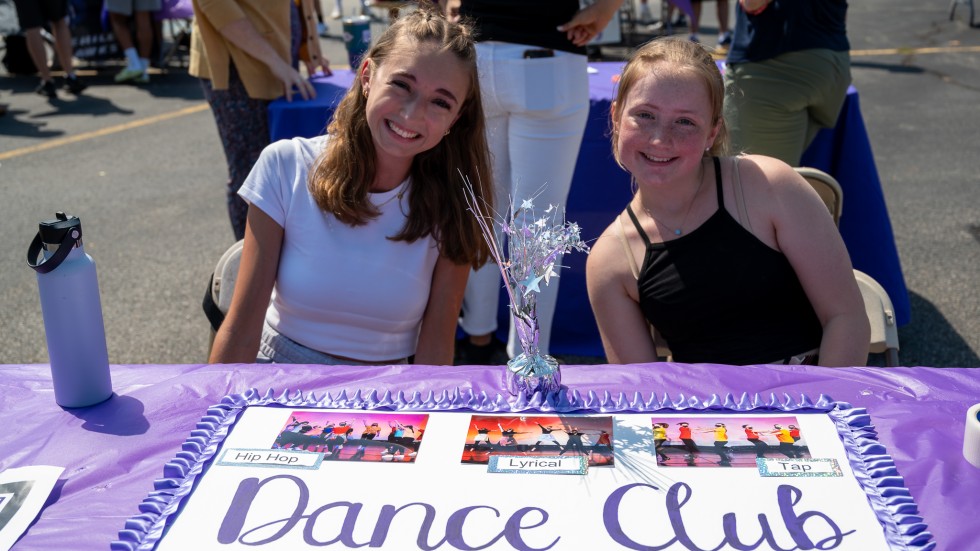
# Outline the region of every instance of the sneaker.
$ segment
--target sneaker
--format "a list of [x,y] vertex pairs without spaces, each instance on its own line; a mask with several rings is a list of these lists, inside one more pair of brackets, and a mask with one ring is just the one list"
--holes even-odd
[[141,72],[140,75],[133,79],[133,82],[141,84],[147,84],[151,81],[150,80],[148,73],[145,72]]
[[696,43],[700,43],[699,35],[695,34],[690,34],[688,38],[692,42]]
[[720,34],[718,38],[718,46],[730,46],[732,42],[732,31],[727,31]]
[[125,68],[115,75],[114,80],[116,83],[120,83],[128,81],[137,79],[144,75],[144,71],[141,69],[132,69],[128,68]]
[[317,31],[319,36],[325,38],[329,37],[328,36],[328,27],[323,23],[318,21],[317,26]]
[[331,13],[331,19],[337,20],[341,19],[341,14],[340,10],[336,9],[334,9]]
[[57,99],[57,94],[55,85],[52,80],[48,80],[40,83],[35,90],[37,94],[48,97],[50,99]]
[[72,94],[79,95],[89,86],[76,77],[65,77],[63,87]]

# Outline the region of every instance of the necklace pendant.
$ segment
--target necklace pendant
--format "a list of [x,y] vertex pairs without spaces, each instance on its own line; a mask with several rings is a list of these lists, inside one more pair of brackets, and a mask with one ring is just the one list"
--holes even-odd
[[680,229],[675,229],[674,232],[675,235],[678,236],[682,235],[682,230]]

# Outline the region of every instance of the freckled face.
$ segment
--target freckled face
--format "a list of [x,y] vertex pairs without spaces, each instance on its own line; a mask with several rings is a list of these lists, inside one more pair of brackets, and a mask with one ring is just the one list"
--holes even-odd
[[469,91],[468,69],[453,53],[439,50],[435,42],[420,43],[404,38],[401,43],[379,66],[369,64],[361,73],[362,85],[367,95],[366,116],[378,156],[378,162],[388,167],[404,165],[406,173],[414,156],[435,147],[458,117],[461,108]]
[[705,150],[711,146],[718,132],[718,125],[713,123],[713,115],[706,84],[693,70],[672,68],[659,64],[653,66],[636,81],[621,105],[615,105],[614,128],[617,132],[616,146],[622,163],[640,184],[662,182],[697,172]]

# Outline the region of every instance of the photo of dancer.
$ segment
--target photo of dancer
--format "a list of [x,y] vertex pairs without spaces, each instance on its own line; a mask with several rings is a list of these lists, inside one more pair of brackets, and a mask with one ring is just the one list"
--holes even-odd
[[655,456],[659,467],[724,467],[758,468],[756,458],[813,458],[796,416],[782,415],[741,417],[736,415],[720,417],[693,415],[665,415],[652,418],[651,423],[653,445],[649,452]]
[[322,453],[324,461],[405,462],[414,462],[421,445],[421,435],[427,423],[428,415],[415,413],[328,412],[320,411],[293,411],[288,414],[287,420],[272,444],[271,449],[299,450]]
[[612,466],[614,453],[612,416],[576,416],[554,415],[520,416],[473,415],[463,447],[461,463],[487,464],[491,455],[550,456],[569,456],[576,455],[586,457],[590,466]]

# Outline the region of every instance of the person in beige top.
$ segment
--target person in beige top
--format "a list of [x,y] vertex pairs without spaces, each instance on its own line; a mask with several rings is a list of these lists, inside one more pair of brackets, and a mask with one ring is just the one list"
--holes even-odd
[[[308,100],[316,95],[312,84],[299,71],[293,61],[298,57],[298,40],[298,29],[299,16],[295,17],[297,28],[293,31],[291,22],[292,10],[297,9],[295,3],[278,0],[193,0],[194,16],[189,73],[200,79],[205,96],[213,113],[228,165],[227,199],[229,216],[236,241],[244,237],[247,206],[237,193],[262,150],[270,142],[267,115],[269,101],[283,96],[290,102],[295,95]],[[323,73],[330,74],[328,62],[322,61]]]

